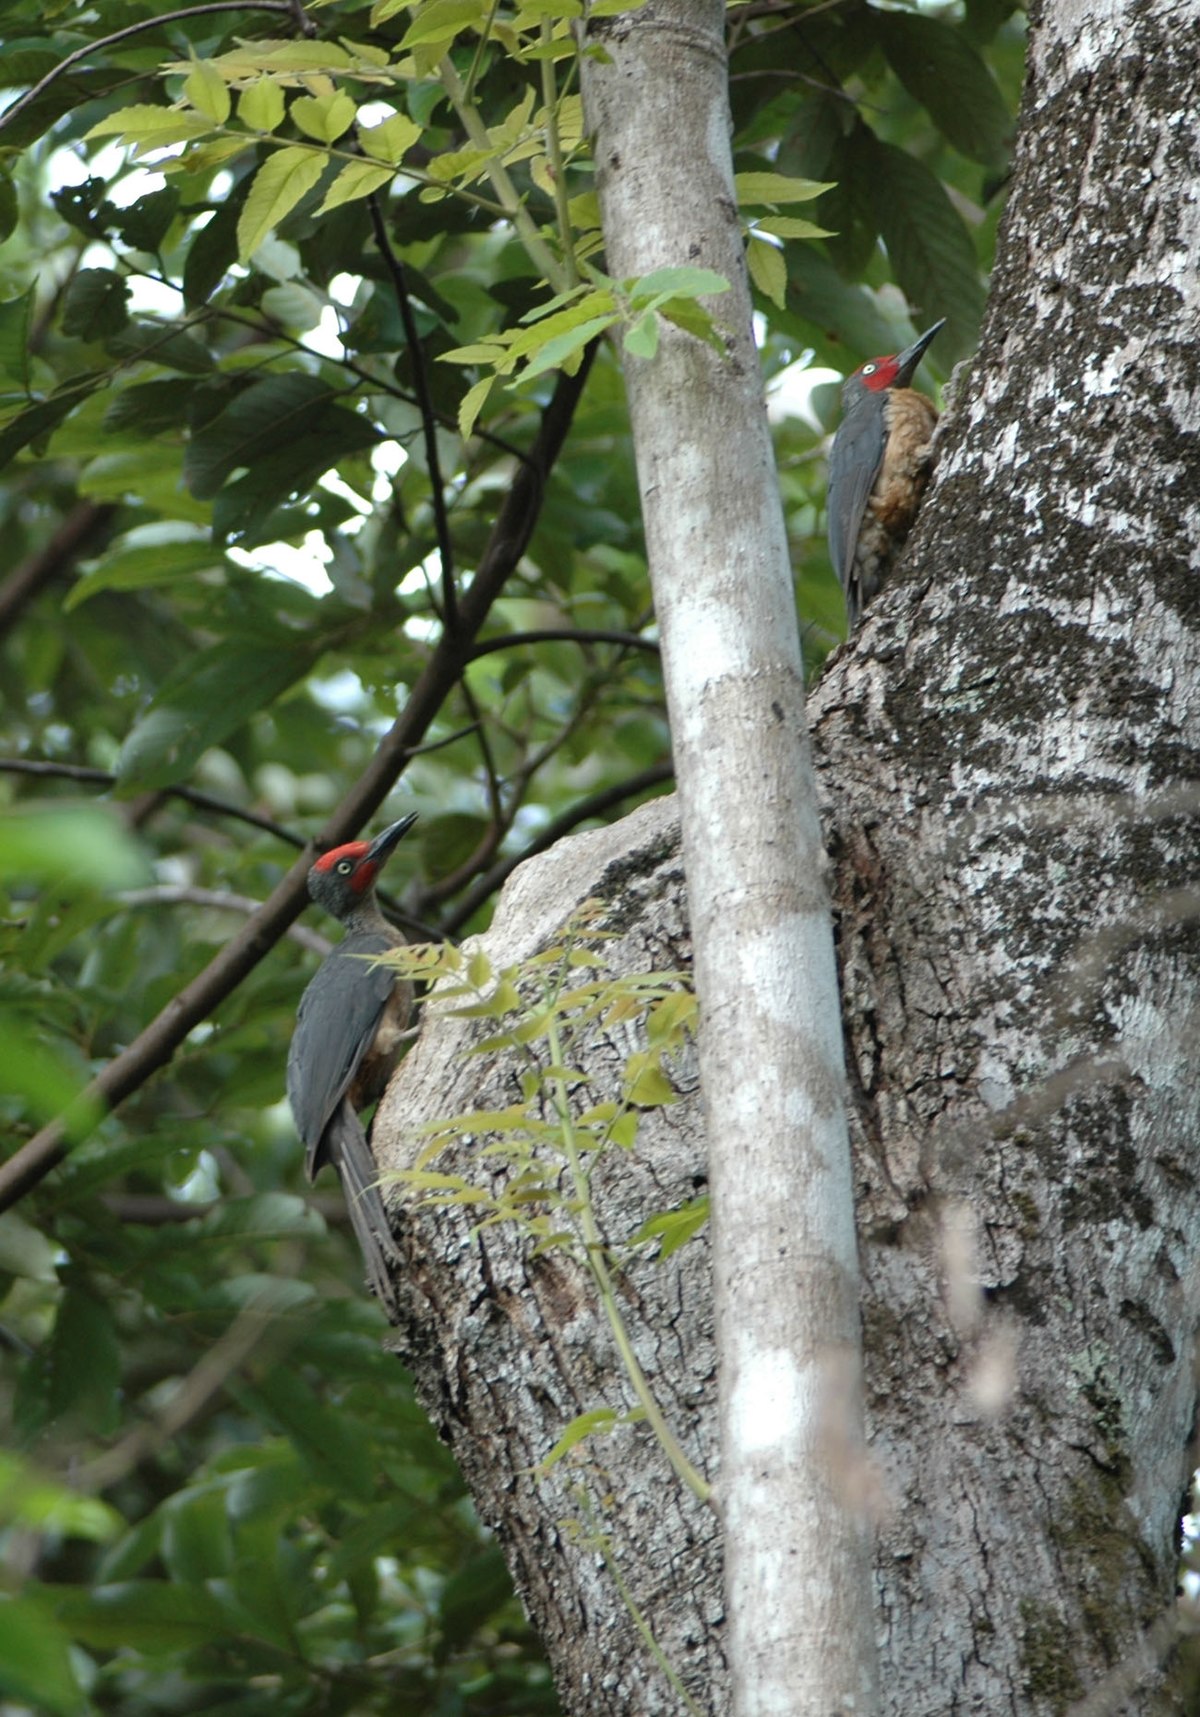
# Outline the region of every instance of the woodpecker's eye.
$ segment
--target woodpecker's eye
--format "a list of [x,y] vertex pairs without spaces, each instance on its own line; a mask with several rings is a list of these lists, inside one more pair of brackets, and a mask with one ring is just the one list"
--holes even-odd
[[348,876],[353,872],[354,866],[353,862],[349,860],[342,860],[336,865],[336,870],[339,875]]
[[878,367],[875,362],[869,362],[863,366],[860,373],[864,375],[870,375],[875,373]]

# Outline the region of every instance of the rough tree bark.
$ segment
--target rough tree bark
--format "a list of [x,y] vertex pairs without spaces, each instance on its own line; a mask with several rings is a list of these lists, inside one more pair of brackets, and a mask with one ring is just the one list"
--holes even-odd
[[[864,1291],[869,1432],[878,1506],[877,1613],[886,1711],[1053,1714],[1121,1672],[1120,1711],[1169,1709],[1169,1670],[1143,1640],[1170,1607],[1195,1400],[1196,1234],[1200,1229],[1200,912],[1194,890],[1199,742],[1200,143],[1190,115],[1197,9],[1159,3],[1088,11],[1064,3],[1036,16],[1016,166],[983,342],[900,581],[882,595],[809,699],[838,917]],[[679,1709],[596,1548],[562,1523],[589,1517],[562,1466],[540,1487],[527,1470],[583,1406],[632,1404],[581,1278],[499,1229],[472,1240],[467,1218],[400,1202],[404,1348],[547,1637],[568,1710],[593,1717]],[[677,1490],[643,1426],[589,1448],[603,1475],[579,1473],[629,1595],[701,1709],[723,1711],[720,1551],[712,1516]],[[659,964],[686,952],[686,913],[670,804],[661,800],[615,828],[575,839],[515,874],[491,937],[505,958],[537,947],[585,895],[606,900],[617,966]],[[711,1472],[716,1436],[711,1310],[703,1239],[662,1266],[642,1264],[625,1287],[640,1356],[692,1458]],[[510,1096],[515,1071],[499,1058],[455,1059],[470,1028],[438,1021],[394,1084],[376,1133],[390,1167],[410,1162],[421,1120]],[[600,1218],[613,1235],[690,1195],[706,1168],[696,1101],[656,1114],[633,1161],[603,1165]],[[599,1041],[588,1073],[615,1078],[629,1046]]]

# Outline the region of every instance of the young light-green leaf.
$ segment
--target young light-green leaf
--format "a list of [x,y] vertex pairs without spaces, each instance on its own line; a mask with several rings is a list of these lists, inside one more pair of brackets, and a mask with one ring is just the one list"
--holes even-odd
[[787,276],[786,264],[781,250],[766,240],[751,234],[747,245],[747,259],[750,276],[756,286],[781,310],[785,308]]
[[259,169],[239,219],[237,228],[239,260],[245,262],[268,235],[318,182],[326,166],[326,158],[319,152],[298,146],[291,146],[274,151]]
[[548,340],[530,360],[522,372],[522,379],[531,378],[548,370],[562,366],[570,357],[582,351],[589,341],[615,322],[617,318],[616,312],[591,318],[576,327]]
[[184,94],[193,107],[206,118],[216,124],[223,124],[228,119],[231,109],[231,98],[228,86],[211,61],[198,60],[194,64],[184,83]]
[[87,132],[87,139],[102,136],[117,136],[139,149],[158,148],[205,134],[210,130],[210,123],[198,113],[188,113],[157,105],[139,104],[110,113]]
[[332,183],[318,211],[320,215],[344,204],[367,196],[389,183],[394,175],[391,167],[367,161],[354,161],[345,165]]
[[242,90],[238,102],[238,117],[251,130],[268,134],[274,132],[282,122],[285,114],[285,103],[282,89],[275,81],[264,77]]
[[332,145],[353,125],[357,110],[354,101],[342,91],[335,91],[327,95],[298,97],[292,103],[291,116],[298,128],[316,141]]
[[359,128],[359,141],[365,153],[374,159],[397,165],[411,146],[421,136],[421,128],[405,114],[397,113],[379,125]]
[[794,203],[813,199],[832,188],[831,184],[766,172],[753,171],[735,174],[735,187],[740,205]]

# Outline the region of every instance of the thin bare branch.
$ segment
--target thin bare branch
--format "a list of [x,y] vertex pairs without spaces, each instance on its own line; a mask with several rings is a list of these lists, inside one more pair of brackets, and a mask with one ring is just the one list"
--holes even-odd
[[102,530],[117,509],[82,499],[69,512],[45,544],[24,559],[0,586],[0,640],[10,631],[28,602],[59,573],[66,570],[87,547],[91,538]]
[[314,35],[317,29],[293,0],[202,0],[202,3],[159,14],[128,25],[106,36],[101,37],[70,53],[0,115],[0,131],[6,128],[16,116],[30,106],[41,94],[80,62],[122,41],[168,24],[206,15],[227,12],[268,11],[289,15],[307,35]]
[[[197,808],[234,819],[257,828],[298,849],[306,845],[305,837],[264,815],[184,784],[176,784],[162,789],[154,795],[155,799],[165,796],[177,798]],[[89,783],[104,787],[113,787],[118,779],[114,773],[94,767],[55,761],[0,757],[0,774],[18,774],[40,778],[57,778]],[[457,743],[475,732],[476,722],[465,726],[435,740],[409,748],[406,761],[414,757],[428,755]]]
[[464,925],[478,908],[524,860],[548,849],[559,839],[586,821],[603,815],[614,807],[673,778],[673,765],[669,759],[644,770],[639,774],[580,800],[566,812],[552,821],[518,853],[504,857],[478,878],[464,894],[446,921],[445,933],[453,935]]
[[[257,911],[262,903],[252,897],[226,891],[175,885],[158,885],[139,889],[122,891],[115,897],[121,904],[130,907],[173,905],[186,905],[206,909],[234,912],[247,916]],[[324,958],[333,944],[321,934],[299,924],[292,924],[284,934],[309,952]]]
[[468,660],[472,661],[506,649],[546,642],[563,642],[577,644],[609,644],[642,650],[657,655],[661,653],[658,640],[650,639],[633,632],[605,629],[567,629],[545,628],[507,634],[483,640],[472,648]]
[[424,354],[413,311],[403,264],[392,246],[377,194],[373,194],[367,199],[376,244],[390,275],[411,358],[413,382],[421,418],[442,576],[443,629],[452,633],[457,629],[457,596],[455,587],[453,551],[437,442],[437,419],[431,396]]

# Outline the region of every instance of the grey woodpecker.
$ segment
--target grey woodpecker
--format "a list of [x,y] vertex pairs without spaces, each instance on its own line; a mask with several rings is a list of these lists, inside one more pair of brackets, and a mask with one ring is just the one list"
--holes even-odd
[[916,516],[930,475],[931,441],[938,414],[931,400],[908,386],[928,346],[945,323],[942,318],[901,353],[873,358],[849,375],[842,389],[843,417],[833,441],[829,459],[827,529],[830,557],[844,589],[849,626],[854,629],[864,605],[877,593],[902,548]]
[[327,1162],[337,1170],[373,1290],[385,1305],[390,1295],[388,1264],[397,1254],[377,1180],[378,1170],[358,1113],[379,1099],[395,1066],[412,1007],[412,986],[385,967],[372,966],[369,958],[404,944],[404,937],[382,916],[373,889],[380,870],[416,819],[415,812],[390,825],[371,842],[356,841],[328,851],[311,866],[307,880],[310,897],[345,925],[345,936],[324,959],[302,996],[287,1063],[287,1092],[298,1132],[307,1149],[306,1166],[310,1181]]

